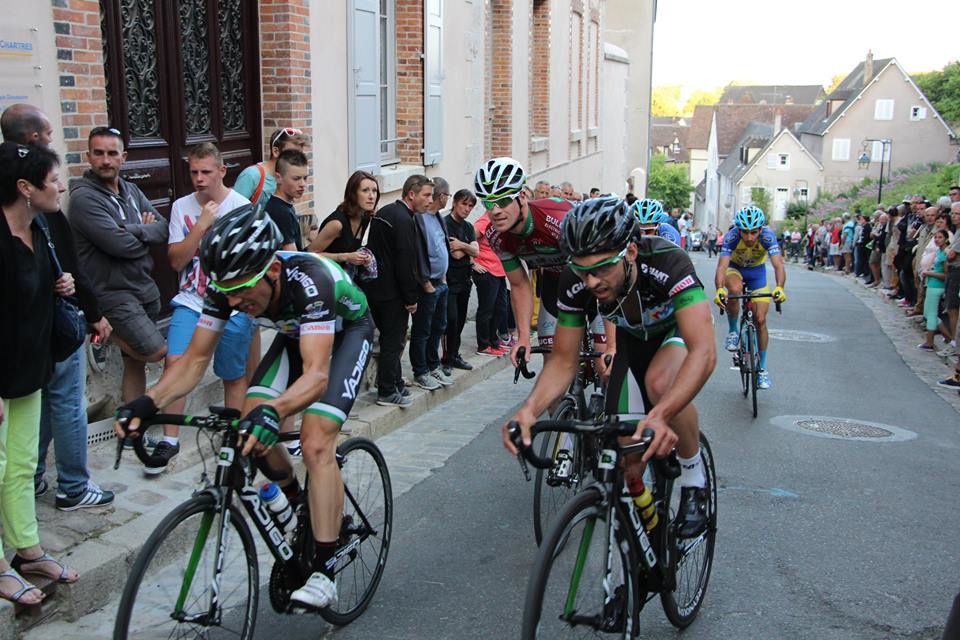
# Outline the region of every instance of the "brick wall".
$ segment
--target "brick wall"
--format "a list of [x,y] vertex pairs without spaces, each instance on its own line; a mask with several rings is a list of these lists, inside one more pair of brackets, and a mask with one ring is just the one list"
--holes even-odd
[[99,3],[95,0],[52,0],[59,83],[59,92],[63,128],[62,133],[66,149],[65,165],[67,174],[72,177],[81,175],[88,166],[83,156],[87,146],[87,137],[91,128],[108,123]]
[[[310,99],[312,89],[309,26],[309,0],[259,0],[260,9],[262,113],[265,157],[269,157],[269,136],[276,129],[282,127],[298,128],[311,137],[311,144],[307,154],[313,167],[312,160],[318,141],[313,139],[312,106]],[[312,213],[314,206],[314,190],[313,181],[309,181],[306,196],[297,205],[298,212],[302,214]]]
[[532,3],[530,64],[530,131],[533,136],[549,136],[550,92],[550,33],[551,5],[550,0],[536,0]]
[[512,50],[513,44],[512,29],[513,0],[491,0],[491,29],[492,59],[487,72],[491,74],[490,93],[492,107],[491,136],[491,148],[490,153],[494,156],[512,156]]
[[422,151],[424,143],[423,133],[424,105],[424,70],[422,56],[424,49],[424,11],[423,0],[396,0],[395,12],[396,30],[396,130],[398,139],[397,150],[401,163],[421,165],[423,161]]

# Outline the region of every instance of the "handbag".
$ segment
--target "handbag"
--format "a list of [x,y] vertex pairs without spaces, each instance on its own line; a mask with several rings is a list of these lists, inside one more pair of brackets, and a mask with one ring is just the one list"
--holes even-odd
[[378,268],[376,258],[372,251],[367,246],[370,230],[372,225],[369,219],[362,235],[361,245],[359,251],[364,253],[370,257],[370,264],[363,266],[358,266],[356,274],[358,279],[362,281],[371,281],[377,279],[378,273]]
[[[86,323],[82,313],[78,307],[75,298],[58,296],[56,298],[51,336],[51,342],[52,356],[55,362],[62,362],[75,352],[84,342],[86,334]],[[57,280],[64,273],[58,259],[53,241],[45,219],[42,215],[37,217],[38,223],[47,241],[54,270]]]

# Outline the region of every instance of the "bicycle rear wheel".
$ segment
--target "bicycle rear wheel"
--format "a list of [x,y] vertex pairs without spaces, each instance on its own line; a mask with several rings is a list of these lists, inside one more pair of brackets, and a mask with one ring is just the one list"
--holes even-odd
[[[163,519],[144,544],[130,572],[121,598],[114,629],[114,640],[186,637],[213,638],[253,638],[256,619],[259,579],[256,548],[247,523],[239,509],[232,504],[225,514],[219,513],[216,501],[211,494],[201,494],[181,504]],[[222,518],[229,519],[225,524],[223,540],[218,540]],[[215,567],[222,567],[219,584],[214,584]],[[218,547],[224,552],[218,557]],[[211,611],[215,597],[216,608]]]
[[604,504],[600,490],[588,487],[567,503],[554,519],[538,553],[526,594],[521,636],[524,640],[570,638],[629,637],[633,622],[634,592],[630,569],[635,565],[619,519],[613,528],[608,520],[613,512]]
[[387,467],[381,452],[371,440],[357,437],[346,441],[338,447],[338,453],[344,457],[341,472],[345,489],[344,511],[337,555],[336,575],[337,601],[319,612],[322,617],[333,625],[345,625],[357,618],[369,605],[381,579],[388,553],[392,529],[392,488]]
[[[538,546],[549,529],[551,520],[562,507],[578,491],[584,471],[582,461],[582,439],[579,435],[556,432],[546,432],[542,437],[539,456],[556,460],[561,451],[566,451],[565,457],[569,459],[562,464],[548,469],[536,469],[534,488],[533,517],[535,540]],[[557,420],[578,420],[579,412],[575,400],[571,397],[565,397],[559,404],[553,416]]]
[[[661,592],[661,603],[666,616],[672,624],[678,628],[685,628],[693,622],[704,599],[712,567],[716,537],[717,515],[717,488],[713,455],[707,439],[701,432],[700,439],[701,462],[704,468],[708,491],[708,525],[706,530],[700,537],[682,540],[676,539],[672,533],[668,536],[672,543],[669,547],[670,552],[667,567],[673,566],[676,580],[674,590]],[[672,522],[679,504],[680,486],[675,482],[670,504],[670,521]]]
[[759,369],[759,357],[756,334],[756,329],[751,326],[748,329],[749,354],[750,368],[750,390],[752,406],[752,413],[754,419],[758,416],[757,398],[758,381]]

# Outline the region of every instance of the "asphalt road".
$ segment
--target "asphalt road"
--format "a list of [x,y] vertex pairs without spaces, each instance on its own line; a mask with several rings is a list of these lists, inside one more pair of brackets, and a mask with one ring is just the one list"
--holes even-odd
[[[813,333],[772,340],[768,364],[775,386],[760,395],[760,415],[753,420],[728,356],[721,351],[717,369],[698,398],[702,427],[713,443],[719,484],[719,530],[714,570],[701,616],[682,636],[687,639],[837,639],[938,638],[952,600],[960,586],[957,541],[960,520],[957,505],[958,413],[907,368],[874,316],[836,277],[790,268],[783,315],[771,318],[772,329]],[[455,399],[424,418],[441,422],[460,409],[456,402],[488,402],[489,426],[424,479],[396,499],[393,543],[384,579],[370,609],[351,626],[334,630],[317,618],[276,616],[263,596],[257,638],[418,639],[517,638],[528,574],[535,555],[531,522],[532,489],[499,443],[498,424],[523,391],[512,387],[507,373],[495,378],[505,391],[501,397]],[[906,430],[906,439],[861,441],[827,438],[774,424],[780,416],[821,416],[884,424]],[[644,637],[677,637],[654,600],[643,613]],[[713,261],[696,256],[702,279],[712,284]]]

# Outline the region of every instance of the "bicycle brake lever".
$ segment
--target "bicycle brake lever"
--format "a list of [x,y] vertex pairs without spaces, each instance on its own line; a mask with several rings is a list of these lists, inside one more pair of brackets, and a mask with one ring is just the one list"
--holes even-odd
[[114,470],[118,470],[120,465],[122,455],[124,446],[124,438],[118,437],[116,456],[114,466]]
[[522,472],[524,476],[526,481],[530,482],[530,475],[528,466],[523,456],[522,452],[518,452],[517,457]]

